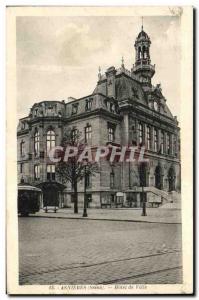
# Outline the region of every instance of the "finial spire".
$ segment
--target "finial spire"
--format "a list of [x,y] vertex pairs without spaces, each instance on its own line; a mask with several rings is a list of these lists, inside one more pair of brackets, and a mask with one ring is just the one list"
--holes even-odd
[[141,29],[143,32],[143,15],[142,18],[142,24]]
[[98,72],[98,78],[100,81],[101,77],[101,67],[99,65]]
[[121,64],[122,69],[124,69],[125,68],[124,63],[124,57],[122,55]]

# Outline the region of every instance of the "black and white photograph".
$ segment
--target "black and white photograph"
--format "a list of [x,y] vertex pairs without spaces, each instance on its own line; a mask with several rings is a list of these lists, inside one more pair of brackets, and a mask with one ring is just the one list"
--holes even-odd
[[14,237],[8,239],[8,292],[12,294],[161,294],[193,293],[192,263],[193,255],[192,240],[193,206],[192,185],[192,156],[185,158],[186,151],[192,147],[189,131],[192,125],[192,83],[190,75],[192,68],[193,9],[189,7],[113,8],[69,7],[47,8],[7,7],[7,26],[8,72],[7,82],[11,85],[15,74],[15,87],[8,94],[8,106],[13,112],[9,114],[7,130],[9,134],[8,177],[7,184],[9,188],[7,209],[8,227]]

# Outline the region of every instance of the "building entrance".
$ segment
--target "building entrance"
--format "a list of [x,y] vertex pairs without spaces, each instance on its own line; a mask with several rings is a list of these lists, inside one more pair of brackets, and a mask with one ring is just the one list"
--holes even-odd
[[161,167],[158,165],[155,170],[155,187],[159,189],[162,189],[162,174]]
[[175,171],[173,167],[172,166],[169,170],[168,175],[169,190],[169,192],[172,191],[176,190],[175,189],[175,179],[176,181]]

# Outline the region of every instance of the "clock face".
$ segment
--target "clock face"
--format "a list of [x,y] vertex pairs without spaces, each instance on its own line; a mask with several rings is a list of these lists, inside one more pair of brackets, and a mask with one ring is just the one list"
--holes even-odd
[[158,104],[155,100],[154,102],[154,108],[157,112],[158,110]]

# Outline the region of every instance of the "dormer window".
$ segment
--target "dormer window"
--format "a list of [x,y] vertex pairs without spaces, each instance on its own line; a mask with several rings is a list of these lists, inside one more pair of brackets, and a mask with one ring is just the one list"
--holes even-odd
[[86,101],[85,109],[86,111],[90,111],[92,107],[92,98],[88,99]]
[[37,116],[38,110],[39,109],[35,109],[34,114],[35,118]]
[[114,103],[110,103],[110,111],[113,113],[115,113],[115,107]]
[[138,92],[136,88],[132,87],[132,89],[133,97],[138,98]]
[[79,103],[75,103],[73,104],[72,105],[72,115],[77,114],[78,110],[78,107]]
[[159,106],[157,102],[158,101],[154,101],[154,109],[155,111],[159,111]]
[[51,117],[53,110],[53,106],[48,106],[48,115],[50,115]]

